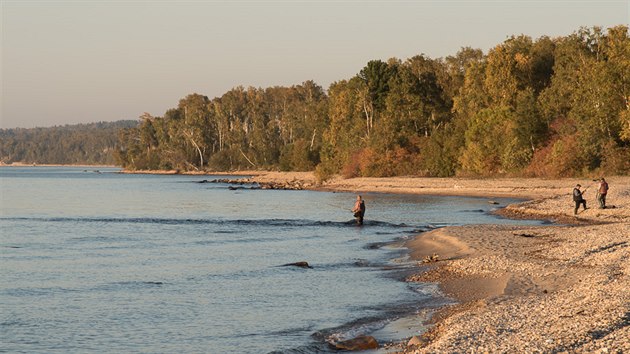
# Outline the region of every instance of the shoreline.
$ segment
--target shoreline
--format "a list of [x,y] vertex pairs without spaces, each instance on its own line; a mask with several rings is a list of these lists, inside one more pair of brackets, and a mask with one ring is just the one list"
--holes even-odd
[[[434,312],[429,321],[418,316],[418,321],[430,329],[414,338],[416,344],[408,345],[406,340],[386,349],[404,353],[469,352],[630,352],[630,237],[630,176],[607,177],[610,187],[607,209],[596,209],[594,182],[587,178],[543,179],[523,178],[489,178],[485,179],[400,177],[343,179],[339,176],[319,185],[312,172],[233,171],[188,173],[194,175],[218,175],[247,176],[249,182],[282,184],[298,182],[306,189],[314,191],[469,196],[492,198],[505,197],[522,199],[526,201],[504,206],[495,213],[503,217],[552,220],[556,224],[539,226],[479,225],[451,226],[420,234],[405,243],[411,259],[419,263],[418,272],[405,281],[437,284],[443,295],[456,301],[456,305],[448,305]],[[588,188],[584,196],[589,208],[574,216],[571,190],[577,182]],[[176,171],[120,171],[124,173],[179,174]],[[424,259],[437,254],[437,262],[421,263]]]
[[464,352],[470,351],[491,352],[554,352],[558,351],[623,352],[630,350],[630,267],[627,261],[630,257],[630,179],[626,177],[617,180],[617,191],[609,193],[609,205],[614,199],[615,209],[595,209],[591,200],[591,209],[581,210],[577,218],[572,215],[570,203],[564,194],[513,204],[499,210],[497,214],[505,217],[534,219],[547,218],[555,220],[556,224],[539,226],[471,225],[442,228],[418,235],[406,243],[411,259],[419,261],[438,254],[440,260],[429,265],[430,270],[410,276],[406,281],[437,283],[444,296],[455,300],[457,304],[437,310],[428,323],[431,327],[411,344],[401,343],[396,347],[403,353]]
[[[387,349],[407,353],[462,352],[554,352],[558,351],[621,352],[630,351],[630,252],[630,176],[607,177],[611,188],[608,194],[608,209],[597,209],[593,180],[573,178],[559,179],[503,178],[481,179],[445,178],[416,178],[412,177],[335,179],[318,186],[310,175],[274,172],[253,176],[252,181],[275,182],[299,179],[313,190],[365,193],[386,193],[521,198],[526,201],[502,207],[496,213],[502,217],[552,220],[555,224],[536,226],[490,225],[470,225],[442,228],[418,235],[405,243],[412,260],[419,262],[433,255],[438,255],[438,262],[418,264],[424,269],[409,277],[406,281],[436,283],[444,296],[455,300],[456,304],[438,309],[427,323],[419,317],[430,328],[408,345],[406,340]],[[588,188],[585,194],[589,209],[581,211],[574,217],[571,190],[577,182]]]
[[32,163],[34,164],[20,163],[14,163],[8,164],[4,163],[0,163],[0,167],[70,167],[93,168],[119,168],[119,166],[113,165],[101,165],[79,164],[40,164]]
[[164,175],[183,175],[206,176],[236,176],[240,177],[251,176],[253,177],[265,174],[266,172],[252,170],[226,171],[218,171],[214,172],[204,171],[190,171],[168,170],[138,170],[134,171],[121,169],[118,173],[125,174],[141,174]]
[[449,227],[421,235],[407,244],[419,260],[431,251],[444,255],[444,261],[439,261],[429,271],[411,276],[407,281],[436,282],[445,295],[456,300],[457,304],[438,311],[430,322],[435,326],[422,335],[422,345],[408,347],[401,345],[404,353],[448,352],[455,351],[528,352],[585,351],[617,352],[630,350],[630,301],[628,271],[630,223],[593,225],[567,226],[482,226],[476,225]]
[[92,165],[88,164],[39,164],[35,163],[31,164],[18,162],[8,164],[0,162],[0,167],[69,167],[92,168],[118,168],[121,170],[116,173],[127,174],[141,174],[164,175],[197,175],[204,176],[202,175],[214,176],[218,175],[235,176],[256,176],[268,173],[264,171],[248,170],[241,170],[229,172],[230,171],[218,171],[214,172],[210,171],[190,171],[168,170],[126,170],[117,165],[104,165],[96,164]]

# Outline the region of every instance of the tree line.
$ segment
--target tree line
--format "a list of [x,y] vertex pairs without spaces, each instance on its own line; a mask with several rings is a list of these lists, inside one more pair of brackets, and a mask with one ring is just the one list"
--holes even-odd
[[558,177],[598,173],[625,174],[630,171],[630,39],[627,25],[605,29],[596,27],[581,29],[568,36],[556,38],[542,37],[535,40],[527,36],[513,36],[484,54],[480,49],[464,48],[451,57],[434,59],[421,54],[405,60],[395,59],[370,61],[353,77],[335,82],[326,91],[312,81],[289,87],[249,88],[237,87],[214,99],[198,94],[188,95],[161,117],[142,116],[138,127],[123,130],[117,156],[119,163],[127,169],[225,170],[246,169],[315,170],[321,179],[340,172],[346,177],[370,176],[417,175],[423,176],[514,175]]
[[129,121],[106,122],[60,126],[43,128],[28,128],[0,129],[0,161],[7,164],[17,162],[31,164],[73,164],[96,165],[112,165],[116,164],[114,153],[119,147],[118,133],[121,129],[134,127],[138,125],[137,121],[127,120]]
[[[480,49],[463,48],[454,55],[436,59],[421,54],[408,59],[371,60],[352,77],[335,82],[326,90],[311,80],[289,87],[250,88],[236,87],[214,99],[198,94],[190,94],[158,118],[145,113],[135,125],[125,127],[106,146],[80,148],[65,142],[68,155],[78,156],[82,149],[113,153],[118,164],[129,170],[198,170],[277,169],[289,171],[315,170],[321,180],[339,172],[347,177],[408,175],[425,176],[481,176],[494,175],[555,177],[600,174],[627,174],[630,170],[630,38],[627,25],[609,28],[582,28],[570,35],[556,38],[513,36],[484,53]],[[29,161],[28,153],[43,156],[43,150],[35,146],[23,148],[9,158]],[[48,137],[49,147],[56,147],[64,139]],[[6,156],[6,138],[3,134],[1,156]],[[58,161],[78,161],[76,157]],[[62,155],[61,149],[53,155]]]

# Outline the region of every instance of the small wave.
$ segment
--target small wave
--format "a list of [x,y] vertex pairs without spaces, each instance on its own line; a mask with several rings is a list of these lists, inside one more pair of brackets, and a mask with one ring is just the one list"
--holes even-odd
[[0,327],[25,327],[30,325],[26,322],[22,321],[18,319],[9,319],[2,322],[0,322]]
[[131,290],[136,289],[147,289],[152,288],[161,287],[165,285],[165,283],[161,281],[123,281],[119,282],[116,282],[104,284],[96,287],[95,290],[108,291],[117,291],[123,289]]
[[400,233],[397,231],[386,232],[384,231],[378,231],[374,233],[376,234],[374,235],[396,235]]
[[468,210],[461,210],[458,212],[465,213],[482,213],[486,212],[485,210],[481,209],[472,209]]
[[85,242],[92,243],[106,243],[108,244],[112,242],[122,243],[123,242],[132,242],[137,240],[135,238],[117,235],[115,236],[101,236],[95,235],[93,236],[83,236],[71,238],[70,241],[80,243]]
[[330,343],[342,341],[355,338],[361,335],[367,335],[375,331],[384,327],[390,320],[388,319],[372,317],[373,318],[363,318],[343,325],[338,327],[323,330],[315,332],[312,336],[318,340]]
[[76,289],[57,287],[40,287],[38,288],[17,288],[7,289],[1,292],[0,293],[9,296],[19,297],[32,296],[36,297],[39,296],[49,296],[53,294],[66,293],[70,293],[80,291]]
[[233,281],[237,281],[241,279],[253,279],[264,278],[268,272],[270,272],[274,268],[278,268],[273,266],[268,268],[262,267],[258,269],[250,269],[231,272],[212,273],[202,276],[202,279],[225,280]]
[[386,265],[386,263],[376,262],[371,262],[365,259],[355,259],[350,261],[333,263],[323,264],[311,264],[315,270],[320,271],[325,271],[342,269],[347,268],[367,268],[382,269],[382,267]]
[[366,249],[375,250],[375,249],[379,249],[386,246],[390,244],[390,242],[372,242],[374,243],[369,243],[363,247]]
[[[355,221],[328,221],[301,219],[226,219],[162,218],[143,217],[139,218],[77,217],[52,217],[48,218],[42,217],[11,217],[7,218],[0,218],[0,220],[23,221],[30,221],[56,223],[103,223],[150,224],[173,225],[205,225],[203,224],[220,225],[256,226],[285,227],[355,227]],[[399,224],[373,220],[365,222],[363,226],[394,228],[401,228],[414,227],[404,223]],[[222,232],[229,233],[234,231],[222,231]]]
[[428,226],[424,228],[416,228],[409,230],[405,231],[405,233],[410,234],[418,234],[430,231],[434,229],[436,229],[435,228],[431,226]]
[[334,351],[327,346],[322,343],[313,343],[314,344],[292,348],[279,350],[275,350],[266,354],[303,354],[324,353],[336,353],[339,351]]
[[304,332],[309,332],[309,333],[313,331],[315,326],[312,324],[307,324],[309,325],[305,325],[297,327],[280,330],[267,333],[267,335],[281,336],[290,335],[297,333]]
[[[384,335],[383,331],[386,327],[395,322],[413,315],[414,321],[419,321],[415,316],[421,313],[429,313],[427,312],[453,302],[442,297],[436,287],[429,286],[425,293],[419,288],[427,284],[419,285],[417,290],[423,296],[421,299],[415,299],[405,302],[399,302],[394,304],[376,305],[373,307],[364,307],[360,310],[369,310],[382,313],[382,316],[377,316],[360,318],[337,327],[329,328],[318,331],[312,334],[313,338],[321,343],[331,343],[351,339],[363,335],[370,335],[375,336],[378,340]],[[399,337],[395,339],[403,339]]]
[[416,293],[417,293],[426,298],[436,299],[444,297],[444,295],[441,291],[436,283],[407,283],[408,288]]

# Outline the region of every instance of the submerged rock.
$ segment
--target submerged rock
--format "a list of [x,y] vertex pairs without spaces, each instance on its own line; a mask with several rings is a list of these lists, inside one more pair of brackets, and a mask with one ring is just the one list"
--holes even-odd
[[303,268],[307,268],[311,269],[314,268],[307,263],[309,262],[303,261],[299,261],[301,262],[288,263],[281,266],[294,266]]

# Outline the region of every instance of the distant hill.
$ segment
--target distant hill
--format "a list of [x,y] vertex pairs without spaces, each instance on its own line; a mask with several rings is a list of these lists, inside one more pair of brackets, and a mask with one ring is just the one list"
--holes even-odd
[[8,164],[14,163],[37,164],[74,164],[97,165],[115,165],[114,152],[119,145],[119,130],[126,128],[132,128],[138,126],[138,121],[130,120],[120,120],[122,121],[57,126],[45,128],[24,128],[0,129],[0,162]]

